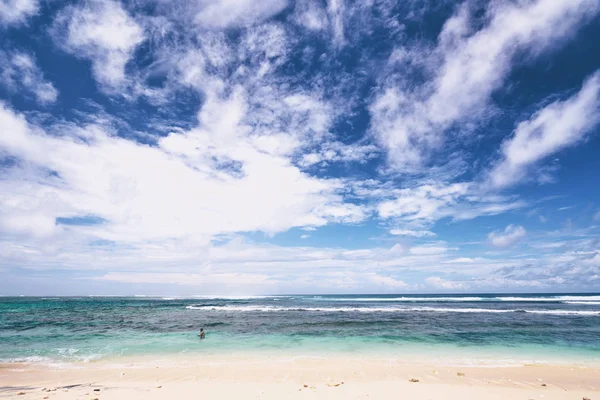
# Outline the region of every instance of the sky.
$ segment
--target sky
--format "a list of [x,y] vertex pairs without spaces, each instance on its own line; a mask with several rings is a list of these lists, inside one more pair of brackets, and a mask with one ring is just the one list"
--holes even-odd
[[600,292],[600,0],[412,0],[400,1],[378,0],[131,0],[0,0],[0,295],[137,295],[337,293]]

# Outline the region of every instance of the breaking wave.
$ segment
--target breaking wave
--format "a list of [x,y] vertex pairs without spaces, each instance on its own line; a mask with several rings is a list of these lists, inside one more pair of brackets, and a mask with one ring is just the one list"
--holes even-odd
[[600,311],[564,310],[536,310],[514,309],[496,309],[474,308],[448,308],[426,307],[409,307],[405,308],[393,307],[288,307],[266,306],[211,306],[189,305],[185,309],[194,310],[237,312],[319,312],[326,313],[335,312],[386,313],[432,312],[443,313],[506,313],[521,312],[534,314],[557,315],[600,316]]

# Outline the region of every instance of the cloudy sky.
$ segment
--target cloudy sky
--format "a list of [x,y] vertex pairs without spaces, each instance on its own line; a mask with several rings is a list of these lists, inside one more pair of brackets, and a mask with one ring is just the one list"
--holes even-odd
[[600,0],[389,1],[385,0],[143,0],[121,1],[0,0],[0,294],[151,294],[170,295],[219,294],[599,291],[600,282]]

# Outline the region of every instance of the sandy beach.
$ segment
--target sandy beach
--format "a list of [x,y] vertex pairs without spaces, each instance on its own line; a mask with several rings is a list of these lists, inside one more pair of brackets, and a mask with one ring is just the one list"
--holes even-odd
[[171,357],[161,359],[124,358],[94,362],[53,365],[4,363],[0,367],[0,398],[69,400],[82,399],[150,399],[233,398],[276,399],[296,398],[325,399],[476,399],[594,399],[600,398],[600,366],[588,365],[461,366],[446,364],[442,365],[414,362],[407,360],[344,356],[285,358],[281,356],[249,356]]

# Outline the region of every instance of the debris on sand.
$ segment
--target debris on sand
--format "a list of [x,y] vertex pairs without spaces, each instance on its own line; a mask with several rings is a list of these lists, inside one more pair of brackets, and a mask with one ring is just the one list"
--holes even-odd
[[457,372],[457,376],[462,377],[466,375],[462,372]]
[[18,392],[17,395],[24,395],[27,393],[23,392]]
[[100,392],[100,389],[98,388],[93,389],[94,392]]
[[415,378],[410,378],[409,381],[410,382],[414,383],[419,382],[420,382],[420,380]]

